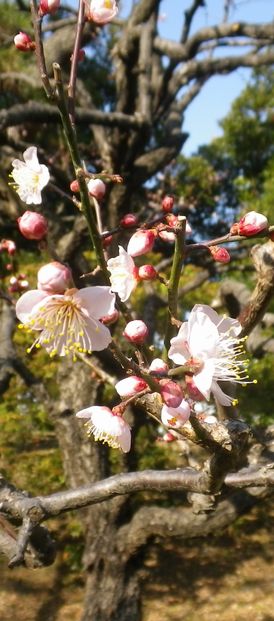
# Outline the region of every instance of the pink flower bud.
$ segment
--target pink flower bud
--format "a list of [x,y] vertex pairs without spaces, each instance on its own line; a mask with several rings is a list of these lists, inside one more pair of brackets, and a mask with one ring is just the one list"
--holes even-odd
[[161,206],[164,212],[168,213],[168,212],[172,211],[174,204],[174,198],[171,196],[167,195],[163,198]]
[[128,398],[135,395],[149,387],[148,386],[147,383],[141,378],[137,376],[129,376],[119,381],[115,386],[116,391],[117,391],[120,397],[124,398]]
[[44,238],[48,231],[48,224],[46,219],[43,215],[36,212],[26,211],[22,216],[18,218],[17,222],[21,233],[26,239],[35,240],[40,240]]
[[0,247],[0,251],[2,250],[6,250],[10,256],[13,256],[15,254],[16,250],[16,244],[11,240],[5,240],[5,239],[1,241]]
[[78,180],[74,179],[76,180],[73,180],[70,184],[70,190],[75,193],[76,192],[77,194],[80,190],[79,188],[79,184]]
[[178,439],[172,432],[167,432],[163,435],[162,439],[164,442],[169,443],[174,441]]
[[180,386],[175,382],[168,379],[160,380],[161,390],[161,395],[164,402],[168,407],[177,408],[183,400],[183,392]]
[[42,16],[47,14],[51,14],[55,13],[58,9],[60,5],[60,0],[40,0],[39,10],[39,14]]
[[91,0],[88,11],[87,17],[91,20],[98,24],[103,25],[109,23],[116,15],[118,11],[118,7],[115,0]]
[[146,264],[146,265],[141,266],[138,271],[138,275],[141,280],[145,280],[145,281],[149,280],[153,280],[158,277],[158,273],[156,269],[151,265],[150,264]]
[[214,261],[222,263],[226,263],[230,262],[230,255],[228,251],[225,248],[217,246],[211,246],[210,245],[209,250]]
[[14,38],[14,43],[16,48],[21,51],[26,52],[34,51],[35,49],[35,42],[30,38],[28,34],[25,33],[20,31]]
[[185,379],[187,392],[189,397],[195,401],[204,401],[204,397],[200,391],[198,389],[193,380],[193,376],[189,375],[185,375]]
[[248,236],[255,235],[264,230],[268,228],[269,224],[268,223],[268,219],[262,214],[258,213],[254,211],[250,211],[242,218],[241,218],[238,224],[238,231],[239,235]]
[[104,324],[105,325],[110,325],[116,322],[119,318],[120,314],[118,310],[116,309],[115,308],[112,314],[104,316],[100,318],[100,322]]
[[148,329],[145,323],[141,320],[134,320],[129,322],[126,326],[124,331],[123,334],[127,340],[133,343],[137,343],[139,344],[143,343],[146,339],[148,335]]
[[113,237],[114,236],[110,235],[108,236],[104,238],[103,237],[102,244],[105,249],[106,248],[112,243]]
[[145,230],[147,229],[140,229],[133,234],[129,241],[127,250],[128,254],[134,257],[139,256],[148,252],[152,250],[155,238],[155,233],[152,229]]
[[138,219],[136,215],[130,213],[125,215],[124,215],[122,219],[120,221],[120,227],[125,228],[131,228],[137,226],[138,222]]
[[95,198],[100,201],[104,197],[106,190],[106,186],[104,182],[100,179],[98,178],[96,179],[90,179],[87,185],[89,193]]
[[169,368],[167,364],[161,359],[159,358],[157,358],[153,360],[150,365],[149,368],[150,373],[154,375],[166,375],[168,372]]
[[38,289],[46,292],[49,294],[62,294],[73,285],[71,269],[66,266],[56,261],[54,261],[41,267],[37,275]]

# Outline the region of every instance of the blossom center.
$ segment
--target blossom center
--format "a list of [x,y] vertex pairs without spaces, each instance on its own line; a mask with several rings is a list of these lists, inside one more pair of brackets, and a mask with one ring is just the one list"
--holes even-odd
[[31,351],[33,347],[45,346],[52,357],[57,354],[62,356],[77,353],[75,352],[87,353],[91,353],[92,349],[92,345],[87,323],[88,320],[94,323],[94,328],[97,332],[100,328],[100,324],[89,316],[85,310],[80,307],[79,303],[66,292],[66,295],[61,298],[53,297],[32,314],[28,322],[23,326],[29,330],[37,330],[41,331],[40,335],[28,351]]

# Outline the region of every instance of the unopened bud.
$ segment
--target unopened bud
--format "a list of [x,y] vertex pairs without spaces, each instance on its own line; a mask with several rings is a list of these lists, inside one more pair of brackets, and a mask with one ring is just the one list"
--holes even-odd
[[172,211],[174,204],[174,198],[171,196],[167,195],[163,198],[161,206],[164,212],[168,213],[168,212]]
[[118,11],[118,7],[115,0],[91,0],[90,4],[88,9],[87,18],[100,25],[104,25],[110,22],[116,15]]
[[33,240],[39,240],[43,239],[46,235],[48,231],[48,224],[46,219],[43,215],[36,212],[26,211],[22,216],[17,219],[19,229],[21,233],[26,239]]
[[104,197],[106,190],[106,185],[101,179],[97,178],[95,179],[90,179],[87,185],[89,193],[95,198],[100,201]]
[[118,310],[116,309],[114,309],[113,313],[104,316],[100,318],[100,322],[104,324],[105,325],[111,325],[116,322],[119,318],[120,314]]
[[148,335],[148,328],[145,323],[141,320],[134,320],[129,322],[126,326],[124,331],[123,334],[128,341],[139,344],[144,343]]
[[141,378],[137,376],[130,376],[123,379],[118,382],[115,386],[116,391],[118,392],[119,396],[123,398],[127,398],[135,395],[149,387],[148,386],[147,383]]
[[40,0],[39,9],[39,14],[42,16],[47,14],[51,14],[55,13],[58,9],[60,5],[60,0]]
[[114,236],[110,235],[108,236],[103,238],[102,240],[102,244],[104,248],[107,248],[112,243],[113,237]]
[[209,250],[214,261],[222,263],[226,263],[230,262],[230,255],[228,251],[223,247],[215,246],[211,246],[210,245]]
[[138,271],[138,275],[141,281],[142,280],[146,280],[144,281],[152,280],[156,279],[158,277],[158,273],[154,266],[149,264],[148,264],[141,266]]
[[186,374],[185,377],[186,387],[189,398],[193,399],[195,401],[204,401],[204,396],[200,392],[195,384],[194,379],[193,381],[193,376],[189,375]]
[[62,294],[73,285],[72,274],[70,268],[62,264],[57,261],[54,261],[41,267],[37,275],[38,289],[46,292],[49,294]]
[[73,193],[74,192],[78,193],[80,191],[79,184],[78,180],[73,180],[70,184],[70,189]]
[[173,442],[173,441],[177,440],[177,437],[171,432],[167,432],[162,436],[162,440],[167,443]]
[[165,404],[169,407],[175,408],[179,406],[183,399],[183,392],[181,388],[178,384],[173,381],[166,379],[162,379],[164,380],[160,380],[161,390],[161,395],[163,400]]
[[243,218],[241,218],[238,224],[238,234],[245,236],[251,236],[255,235],[264,230],[269,226],[267,217],[265,215],[252,211],[246,214]]
[[149,367],[149,370],[152,375],[165,375],[167,374],[169,369],[167,364],[161,359],[159,358],[155,358],[151,363]]
[[128,245],[127,252],[133,257],[139,256],[148,252],[152,250],[155,238],[155,234],[153,230],[149,229],[148,230],[144,229],[140,229],[133,234],[129,241]]
[[35,50],[35,42],[30,38],[28,34],[23,32],[19,32],[14,38],[14,43],[16,48],[21,51],[26,52],[30,52]]
[[120,227],[125,228],[131,228],[137,226],[138,222],[138,219],[136,215],[130,213],[125,215],[124,215],[122,219],[120,221]]
[[8,240],[4,239],[5,240],[1,240],[0,247],[0,251],[5,250],[7,251],[10,256],[12,256],[15,254],[16,250],[16,245],[12,240]]

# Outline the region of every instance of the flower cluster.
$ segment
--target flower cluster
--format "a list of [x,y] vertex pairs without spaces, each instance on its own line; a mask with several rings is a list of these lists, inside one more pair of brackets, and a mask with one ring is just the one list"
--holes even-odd
[[[88,432],[96,439],[127,453],[131,448],[131,429],[124,417],[124,412],[131,401],[150,392],[156,392],[161,402],[161,420],[167,431],[168,441],[176,439],[178,431],[186,424],[191,416],[201,416],[198,405],[209,400],[212,395],[221,405],[228,406],[236,401],[223,387],[224,383],[245,383],[249,381],[247,373],[247,362],[244,358],[243,343],[245,339],[240,339],[241,326],[238,320],[224,316],[220,317],[211,307],[197,303],[172,339],[166,351],[166,359],[148,357],[149,362],[145,368],[142,356],[148,347],[149,329],[143,320],[135,318],[125,324],[121,337],[128,342],[127,346],[139,350],[140,358],[136,355],[139,365],[128,359],[127,375],[114,385],[121,402],[112,409],[103,405],[92,405],[76,413],[77,417],[85,419]],[[29,351],[43,346],[51,356],[86,355],[108,348],[112,341],[112,336],[108,325],[117,322],[123,312],[123,303],[127,301],[139,282],[159,280],[167,285],[152,264],[136,265],[134,259],[152,251],[157,237],[162,241],[175,242],[182,220],[172,213],[174,202],[173,197],[167,196],[162,201],[162,216],[155,225],[138,228],[130,237],[126,250],[120,245],[118,255],[107,260],[106,266],[110,275],[108,285],[90,286],[79,289],[74,286],[72,271],[67,265],[54,261],[40,268],[37,277],[37,289],[25,291],[17,301],[16,312],[22,328],[29,332],[33,331],[36,337]],[[41,191],[49,181],[49,172],[47,166],[39,164],[36,147],[29,147],[23,154],[24,161],[14,159],[12,175],[20,198],[28,204],[39,204],[42,200]],[[25,211],[18,221],[19,230],[26,239],[43,240],[48,235],[48,223],[43,215],[32,211]],[[269,224],[263,215],[250,212],[232,227],[230,235],[253,235],[267,228]],[[116,2],[96,2],[92,0],[88,9],[97,23],[107,23],[116,13]],[[106,187],[100,177],[87,181],[88,194],[93,197],[96,208],[105,195]],[[228,251],[219,246],[216,239],[216,245],[208,243],[207,249],[215,261],[225,263],[231,260]],[[10,290],[16,294],[28,288],[28,281],[20,275],[10,278]],[[139,227],[138,218],[133,214],[126,214],[120,221],[118,231]],[[11,254],[15,251],[12,240],[2,240],[0,248]],[[71,182],[71,191],[79,192],[78,180]],[[204,421],[214,423],[216,419],[213,415],[204,415]],[[113,239],[112,231],[104,234],[105,243]],[[188,234],[192,231],[186,222]]]

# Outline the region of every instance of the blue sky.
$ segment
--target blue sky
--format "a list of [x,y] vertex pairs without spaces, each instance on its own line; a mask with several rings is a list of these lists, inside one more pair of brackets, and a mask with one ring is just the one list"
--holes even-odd
[[[185,116],[184,130],[190,134],[183,150],[184,154],[189,155],[200,145],[208,142],[213,138],[221,134],[221,130],[218,123],[229,111],[231,103],[239,94],[247,82],[250,74],[249,69],[239,69],[230,75],[211,78],[188,109]],[[274,19],[274,0],[234,0],[230,21],[245,21],[257,23],[268,22]],[[161,6],[161,13],[163,17],[160,23],[161,35],[174,40],[180,36],[180,27],[184,10],[189,7],[191,0],[163,0]],[[199,10],[193,25],[193,30],[221,21],[222,15],[223,0],[206,0],[207,8]],[[132,5],[133,0],[122,0],[123,8],[123,14],[127,12]]]

